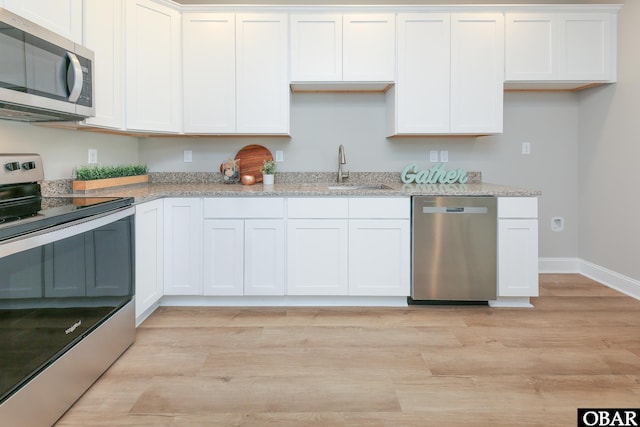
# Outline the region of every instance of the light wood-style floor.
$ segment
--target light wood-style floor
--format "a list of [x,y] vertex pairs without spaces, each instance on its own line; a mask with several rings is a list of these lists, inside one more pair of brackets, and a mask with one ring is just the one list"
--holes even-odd
[[59,421],[57,426],[400,426],[575,426],[577,407],[640,407],[640,302],[578,275],[541,275],[541,297],[533,299],[534,309],[494,309],[486,307],[333,308],[160,308],[139,327],[135,343]]

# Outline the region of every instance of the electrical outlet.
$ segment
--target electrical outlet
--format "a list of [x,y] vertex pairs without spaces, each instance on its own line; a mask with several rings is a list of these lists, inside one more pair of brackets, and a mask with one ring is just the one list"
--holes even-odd
[[278,162],[284,162],[284,155],[282,150],[276,150],[275,155],[275,161]]
[[193,160],[192,154],[192,150],[184,150],[183,158],[184,162],[192,162]]
[[559,232],[564,230],[564,218],[562,217],[553,217],[551,220],[551,227],[552,231]]
[[449,161],[448,156],[448,150],[442,150],[444,151],[440,151],[440,160],[442,163],[446,163]]
[[525,155],[529,155],[531,152],[531,146],[529,142],[523,142],[522,145],[522,154]]
[[437,150],[430,150],[429,154],[429,158],[430,162],[435,163],[437,163],[439,158],[439,154]]
[[97,164],[98,162],[98,154],[97,149],[88,149],[88,164]]

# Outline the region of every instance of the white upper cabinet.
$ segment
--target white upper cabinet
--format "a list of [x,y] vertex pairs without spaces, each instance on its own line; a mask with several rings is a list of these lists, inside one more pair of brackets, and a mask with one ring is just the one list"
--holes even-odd
[[[391,82],[395,80],[395,14],[384,13],[380,14],[372,13],[370,14],[327,14],[291,15],[291,79],[295,87],[301,87],[304,91],[305,85],[295,85],[295,82]],[[329,85],[324,88],[336,89]]]
[[126,34],[126,129],[135,131],[182,132],[181,98],[181,53],[180,49],[181,33],[181,16],[178,10],[150,0],[129,0],[125,2]]
[[184,133],[205,134],[289,134],[289,115],[290,93],[288,83],[287,14],[235,14],[213,13],[184,13],[183,18],[183,93]]
[[236,129],[235,40],[235,14],[201,13],[184,13],[183,18],[183,51],[184,129],[185,133],[234,133]]
[[95,117],[86,119],[84,123],[88,125],[119,129],[123,128],[123,43],[123,15],[122,0],[83,0],[85,22],[83,44],[95,53],[94,72],[96,77],[94,82],[95,104]]
[[343,81],[395,81],[395,14],[349,14],[343,16]]
[[611,12],[575,12],[571,13],[560,12],[546,13],[506,13],[506,72],[507,88],[521,89],[532,88],[546,89],[550,88],[575,89],[593,83],[613,82],[616,78],[615,64],[616,56],[616,14]]
[[503,127],[504,44],[504,19],[502,13],[471,13],[467,14],[452,14],[451,24],[451,134],[465,134],[502,133]]
[[525,14],[507,13],[506,18],[506,80],[552,80],[558,76],[557,61],[554,57],[553,41],[555,32],[554,15],[550,14]]
[[288,83],[288,14],[237,14],[236,22],[236,132],[242,134],[289,134],[289,116],[290,94]]
[[83,24],[82,7],[82,0],[4,0],[4,5],[3,7],[21,16],[80,44],[82,43],[82,28]]
[[291,81],[342,81],[342,14],[314,14],[312,15],[291,15],[291,37],[290,41],[291,57]]
[[503,46],[504,41],[503,16],[498,13],[473,13],[461,14],[417,13],[415,14],[398,14],[398,74],[396,85],[387,92],[388,112],[388,135],[415,134],[486,134],[502,132],[503,110],[504,55]]
[[447,134],[450,130],[450,14],[399,14],[397,18],[398,31],[397,36],[397,84],[387,92],[387,98],[391,100],[388,110],[390,117],[390,134]]

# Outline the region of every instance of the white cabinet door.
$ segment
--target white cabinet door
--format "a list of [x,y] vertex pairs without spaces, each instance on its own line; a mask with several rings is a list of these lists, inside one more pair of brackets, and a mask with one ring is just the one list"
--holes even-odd
[[395,81],[395,14],[348,14],[343,16],[343,81]]
[[5,8],[21,16],[80,44],[82,44],[82,30],[83,26],[82,7],[82,0],[4,0],[4,8]]
[[349,220],[349,295],[410,296],[410,225],[409,220]]
[[558,23],[555,14],[529,13],[507,13],[505,26],[506,30],[505,39],[506,56],[505,60],[506,80],[552,80],[558,78],[557,62],[554,48]]
[[245,220],[244,261],[244,295],[285,295],[285,243],[284,220]]
[[284,14],[237,14],[236,22],[236,132],[248,134],[289,134],[289,115],[290,93],[288,81],[288,16]]
[[211,218],[204,221],[203,235],[204,239],[203,254],[203,295],[231,295],[238,296],[244,294],[244,221],[240,219],[211,220]]
[[395,14],[373,14],[327,14],[291,15],[291,80],[295,82],[386,82],[395,80]]
[[450,14],[423,14],[399,14],[397,20],[398,31],[397,76],[396,86],[387,92],[387,96],[395,96],[395,108],[389,108],[388,114],[393,114],[389,134],[448,134],[450,129]]
[[164,220],[163,213],[163,200],[157,200],[136,205],[135,222],[135,256],[136,268],[135,273],[136,277],[135,294],[136,318],[142,315],[159,301],[163,294],[164,279],[163,264],[164,230],[163,225]]
[[94,84],[95,102],[95,117],[86,119],[85,123],[89,125],[119,129],[123,128],[123,75],[124,71],[123,52],[123,15],[122,0],[84,0],[84,46],[94,51],[95,59],[93,71],[96,77]]
[[287,295],[348,295],[348,219],[322,220],[307,219],[288,220],[287,241]]
[[[616,18],[614,13],[577,12],[573,13],[555,12],[546,13],[506,13],[505,56],[507,88],[525,89],[548,88],[576,88],[591,83],[615,81],[615,24]],[[571,82],[582,83],[571,85]]]
[[202,281],[202,215],[201,200],[196,198],[170,198],[164,200],[164,234],[165,238],[164,263],[164,273],[165,277],[164,290],[165,295],[201,295]]
[[183,87],[184,93],[183,108],[185,133],[235,133],[236,123],[235,47],[235,15],[218,13],[183,13]]
[[176,10],[150,0],[131,0],[125,2],[126,34],[126,129],[131,130],[165,132],[180,132],[182,127],[181,103],[181,54],[180,50],[181,30],[180,13]]
[[290,16],[291,28],[291,81],[342,81],[342,14],[313,14],[311,15],[294,15]]
[[611,14],[600,13],[563,14],[559,34],[559,72],[561,80],[614,81],[612,70],[613,49],[612,44],[612,22],[613,18]]
[[538,219],[498,219],[498,297],[538,296]]
[[457,134],[500,133],[503,128],[504,43],[504,19],[502,14],[492,13],[470,13],[468,14],[453,14],[451,20],[451,132]]

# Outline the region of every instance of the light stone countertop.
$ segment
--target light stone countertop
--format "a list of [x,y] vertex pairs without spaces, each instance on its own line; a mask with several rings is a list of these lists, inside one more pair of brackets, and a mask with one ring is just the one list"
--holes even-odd
[[[468,184],[407,184],[386,182],[382,183],[389,188],[381,189],[362,188],[358,189],[329,189],[341,184],[326,183],[278,183],[268,186],[261,184],[249,185],[214,183],[155,183],[123,187],[107,190],[93,191],[82,195],[87,196],[122,197],[133,197],[136,203],[140,203],[166,197],[346,197],[399,197],[422,196],[483,196],[522,197],[539,196],[541,191],[486,183]],[[343,186],[358,186],[355,182],[343,183]]]

